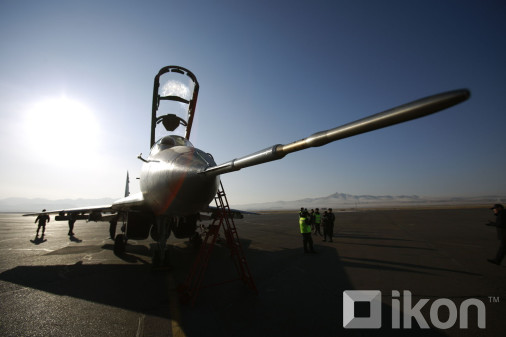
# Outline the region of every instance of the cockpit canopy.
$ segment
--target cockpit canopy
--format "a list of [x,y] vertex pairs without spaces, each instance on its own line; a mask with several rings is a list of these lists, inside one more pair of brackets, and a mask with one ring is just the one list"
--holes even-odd
[[151,150],[150,155],[152,156],[166,149],[171,148],[175,146],[179,146],[194,147],[192,143],[188,140],[183,137],[176,135],[168,135],[158,140],[153,146]]

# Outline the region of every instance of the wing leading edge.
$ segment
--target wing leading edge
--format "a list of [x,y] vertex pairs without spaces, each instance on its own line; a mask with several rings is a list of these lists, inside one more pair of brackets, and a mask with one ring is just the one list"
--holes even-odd
[[466,100],[470,97],[470,91],[466,89],[461,89],[438,94],[417,100],[365,118],[344,125],[339,127],[316,133],[308,137],[292,143],[283,145],[279,144],[270,147],[240,158],[232,160],[223,164],[208,168],[201,173],[207,175],[218,175],[227,173],[237,171],[243,168],[257,165],[272,161],[281,159],[290,153],[313,147],[317,147],[325,145],[331,142],[379,129],[429,115],[450,107]]
[[45,212],[31,213],[23,214],[23,216],[37,216],[41,214],[54,214],[73,213],[80,214],[103,213],[114,213],[122,211],[138,210],[144,208],[144,199],[142,193],[138,193],[133,195],[119,199],[115,201],[110,205],[105,205],[82,207],[56,210],[52,210]]
[[66,213],[83,213],[102,212],[106,213],[113,212],[112,205],[102,205],[98,206],[93,206],[77,208],[65,209],[57,210],[53,210],[45,212],[31,213],[23,214],[23,216],[37,216],[41,214],[59,214],[63,212]]

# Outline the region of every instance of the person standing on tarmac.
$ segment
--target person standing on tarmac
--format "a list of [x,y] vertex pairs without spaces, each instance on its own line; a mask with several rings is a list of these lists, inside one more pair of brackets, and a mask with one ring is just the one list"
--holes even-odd
[[68,216],[69,221],[68,219],[69,230],[68,234],[69,236],[73,236],[75,235],[73,232],[74,225],[77,219],[77,214],[75,213],[69,213]]
[[500,241],[500,245],[496,255],[495,259],[488,259],[489,262],[498,265],[500,265],[503,259],[506,254],[506,214],[504,213],[504,209],[503,205],[499,204],[495,204],[491,209],[494,213],[496,217],[496,221],[487,223],[486,225],[491,226],[497,227],[497,234]]
[[49,215],[45,213],[46,211],[46,209],[44,209],[42,210],[43,214],[39,214],[36,219],[35,222],[36,224],[38,221],[38,227],[36,233],[36,237],[38,237],[40,228],[42,227],[42,237],[44,237],[46,222],[49,222],[50,220],[50,219]]
[[317,232],[321,237],[322,235],[322,234],[320,230],[321,219],[321,215],[319,212],[319,208],[316,208],[316,210],[314,216],[315,217],[314,222],[314,228],[315,226],[314,233],[316,236]]
[[335,216],[333,212],[332,213],[332,208],[329,208],[328,211],[327,215],[329,220],[330,225],[329,228],[330,242],[333,242],[332,237],[333,239],[334,228]]
[[314,231],[314,222],[315,220],[314,209],[311,209],[311,212],[309,214],[309,218],[308,216],[310,227],[311,225],[311,231]]
[[316,253],[313,247],[313,242],[311,234],[311,228],[309,224],[308,223],[308,216],[309,216],[308,212],[304,211],[302,211],[299,215],[299,224],[301,235],[302,233],[303,241],[304,253]]
[[332,241],[332,238],[330,234],[330,219],[329,219],[327,211],[324,211],[324,213],[322,217],[323,234],[324,238],[323,241],[325,242],[327,237],[329,237],[329,241]]

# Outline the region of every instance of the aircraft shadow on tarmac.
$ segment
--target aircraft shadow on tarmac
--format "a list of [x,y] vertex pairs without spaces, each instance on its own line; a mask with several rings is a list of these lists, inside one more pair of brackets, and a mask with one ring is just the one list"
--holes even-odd
[[[422,247],[418,247],[404,246],[388,244],[367,243],[346,242],[339,242],[339,244],[344,244],[362,246],[378,247],[383,248],[390,248],[403,249],[418,250],[435,251],[435,249]],[[373,238],[369,238],[367,239],[371,239]],[[384,240],[386,239],[382,239],[380,240]],[[378,240],[377,237],[376,240]]]
[[[334,236],[335,238],[348,239],[373,240],[378,240],[378,237],[373,236],[365,234],[361,234],[350,232],[344,232],[346,233],[342,233],[336,234]],[[397,238],[393,238],[387,237],[389,238],[382,238],[382,239],[390,241],[398,241],[409,242],[413,242],[413,240]]]
[[[126,247],[125,252],[121,254],[116,254],[116,256],[126,262],[133,263],[140,262],[144,264],[151,264],[148,262],[152,256],[152,248],[151,249],[144,245],[137,245],[127,244]],[[107,250],[114,251],[114,244],[105,244],[100,248]],[[144,259],[136,255],[141,255],[148,258]],[[153,246],[155,244],[150,245]]]
[[[269,251],[252,248],[249,240],[241,240],[248,263],[258,290],[258,296],[240,281],[202,289],[194,307],[187,305],[182,307],[182,326],[187,336],[216,335],[272,336],[277,335],[305,336],[312,335],[337,335],[344,332],[353,332],[342,328],[342,290],[354,290],[336,248],[315,244],[318,254],[303,254],[302,248]],[[168,273],[152,273],[149,264],[84,264],[80,261],[73,265],[33,266],[19,266],[1,273],[0,280],[58,295],[68,296],[150,315],[166,318],[170,316],[168,282]],[[230,252],[224,245],[215,245],[203,284],[211,283],[238,276],[229,258]],[[175,268],[170,272],[177,283],[183,282],[196,255],[194,249],[180,245],[170,247],[171,264]],[[382,303],[382,328],[374,331],[374,335],[402,336],[407,331],[391,329],[391,306]],[[444,336],[436,330],[419,329],[415,323],[409,334],[429,336]],[[126,252],[147,255],[150,251],[148,247],[143,248],[129,245]],[[353,330],[357,333],[370,333],[370,330]]]
[[108,265],[104,264],[90,265],[79,262],[73,265],[31,266],[19,266],[0,274],[0,280],[6,281],[20,285],[59,295],[64,295],[135,311],[144,312],[154,305],[154,299],[163,298],[166,292],[157,293],[155,289],[161,289],[163,281],[160,275],[149,273],[149,267],[142,265]]
[[[406,263],[401,263],[375,259],[354,258],[346,257],[341,257],[348,261],[343,261],[345,266],[351,266],[363,268],[377,269],[386,270],[399,271],[403,271],[412,273],[431,274],[430,271],[438,272],[439,271],[456,273],[457,274],[462,274],[472,276],[484,276],[481,274],[458,270],[444,268],[430,267],[416,264]],[[422,270],[415,270],[420,269]]]

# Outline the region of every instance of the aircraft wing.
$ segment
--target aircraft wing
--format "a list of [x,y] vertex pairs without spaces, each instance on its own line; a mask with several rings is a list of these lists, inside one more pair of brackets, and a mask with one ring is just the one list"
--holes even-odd
[[118,211],[141,210],[144,206],[144,199],[143,195],[140,191],[139,193],[134,194],[120,199],[113,202],[112,207],[113,210]]
[[[210,213],[212,214],[208,215],[201,214],[201,220],[217,219],[218,217],[218,208],[213,206],[208,206],[208,208],[200,212],[203,213]],[[258,213],[251,212],[240,210],[234,209],[230,209],[230,213],[231,217],[236,219],[240,219],[244,218],[243,214],[258,215],[260,214]]]
[[23,214],[23,216],[37,216],[43,214],[60,214],[61,212],[68,213],[66,212],[73,213],[83,213],[102,212],[106,213],[113,212],[112,205],[102,205],[100,206],[95,206],[76,208],[67,209],[53,210],[44,212],[32,213]]
[[313,147],[317,147],[325,145],[331,142],[386,127],[432,114],[467,100],[470,96],[470,91],[466,89],[461,89],[438,94],[417,100],[365,118],[329,130],[318,132],[308,137],[292,143],[283,145],[279,144],[272,146],[249,155],[235,159],[217,166],[209,167],[200,173],[212,176],[237,171],[243,168],[261,164],[272,161],[281,159],[290,153]]
[[122,198],[115,201],[110,205],[104,205],[74,208],[66,209],[54,210],[43,212],[23,214],[23,216],[37,216],[41,214],[59,214],[56,218],[57,221],[62,220],[68,220],[67,214],[74,213],[78,215],[78,221],[83,219],[96,221],[101,220],[106,221],[109,217],[102,216],[102,213],[109,213],[113,214],[119,211],[140,210],[144,207],[144,201],[142,193],[138,193],[133,195]]

